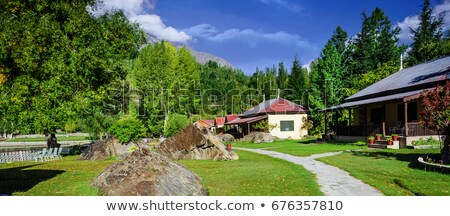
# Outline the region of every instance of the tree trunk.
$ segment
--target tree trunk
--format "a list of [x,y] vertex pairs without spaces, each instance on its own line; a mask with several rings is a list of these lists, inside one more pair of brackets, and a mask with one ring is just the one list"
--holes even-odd
[[443,148],[441,151],[441,156],[444,163],[449,163],[450,161],[450,128],[447,128],[446,133],[445,131],[445,136]]

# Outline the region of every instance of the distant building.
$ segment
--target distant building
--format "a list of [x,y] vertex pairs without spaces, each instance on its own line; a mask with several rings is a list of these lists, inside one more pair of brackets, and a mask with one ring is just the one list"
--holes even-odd
[[265,101],[241,114],[240,114],[233,120],[224,124],[227,125],[239,125],[242,130],[241,132],[243,136],[247,135],[254,131],[256,131],[255,126],[258,122],[265,120],[267,121],[269,125],[274,127],[269,133],[280,138],[288,138],[299,139],[308,134],[307,130],[303,128],[303,121],[307,116],[307,109],[304,107],[283,98],[277,98],[267,101]]
[[203,126],[212,131],[214,130],[214,125],[215,127],[214,120],[200,120],[198,121],[197,122],[197,123]]

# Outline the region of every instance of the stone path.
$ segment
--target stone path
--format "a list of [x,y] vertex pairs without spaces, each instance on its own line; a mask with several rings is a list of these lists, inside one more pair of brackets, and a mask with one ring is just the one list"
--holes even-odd
[[316,175],[321,191],[328,196],[383,196],[383,194],[374,188],[351,176],[347,172],[335,167],[316,160],[314,159],[318,158],[336,155],[342,152],[337,152],[318,154],[307,157],[294,156],[282,153],[259,149],[235,148],[235,149],[248,151],[266,155],[273,157],[282,159],[302,166]]

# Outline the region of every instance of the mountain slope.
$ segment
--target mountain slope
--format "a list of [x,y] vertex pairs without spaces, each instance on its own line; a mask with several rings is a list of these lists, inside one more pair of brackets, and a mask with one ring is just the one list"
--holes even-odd
[[[233,65],[224,59],[220,57],[204,52],[197,51],[192,48],[193,47],[188,47],[191,53],[196,59],[198,63],[203,64],[207,63],[209,61],[213,61],[217,62],[220,66],[229,67],[233,68]],[[152,44],[160,42],[160,40],[155,37],[151,35],[148,35],[147,39],[148,43]],[[178,49],[184,46],[185,45],[181,44],[172,43],[172,45],[173,45]]]

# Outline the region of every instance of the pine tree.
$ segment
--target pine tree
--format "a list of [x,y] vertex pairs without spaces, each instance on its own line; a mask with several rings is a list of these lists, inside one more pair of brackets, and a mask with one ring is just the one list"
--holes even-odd
[[280,94],[281,97],[284,97],[286,93],[285,94],[286,87],[287,89],[288,74],[287,70],[285,67],[283,62],[280,62],[278,68],[277,82],[278,88],[279,88],[281,93]]
[[433,11],[430,4],[430,0],[425,0],[422,6],[419,25],[416,29],[411,29],[413,42],[406,61],[408,65],[413,65],[431,60],[439,57],[443,55],[446,51],[442,50],[440,45],[443,39],[443,32],[442,28],[444,23],[442,16],[434,17],[433,15]]
[[306,102],[309,85],[309,78],[307,69],[302,67],[298,58],[298,56],[295,56],[291,70],[291,72],[289,76],[288,83],[289,92],[288,99],[299,102],[301,104],[305,104]]
[[370,72],[372,73],[377,71],[380,66],[386,65],[399,67],[399,59],[400,55],[406,48],[397,45],[400,28],[392,28],[391,22],[381,9],[377,8],[372,12],[371,16],[367,16],[365,12],[362,13],[363,19],[361,32],[357,34],[357,37],[350,43],[349,48],[348,71],[350,72],[346,76],[351,78],[349,93],[354,93],[360,90],[356,86],[362,86],[358,84],[362,75]]

